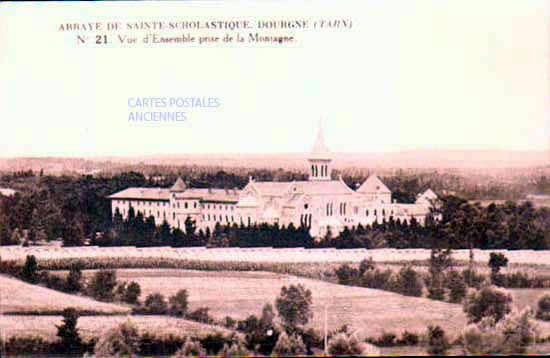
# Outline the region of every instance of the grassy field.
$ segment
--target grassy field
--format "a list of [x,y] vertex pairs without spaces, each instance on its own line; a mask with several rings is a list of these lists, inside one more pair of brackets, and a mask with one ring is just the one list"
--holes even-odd
[[[219,331],[225,333],[231,332],[221,327],[216,327],[178,318],[165,316],[85,316],[79,318],[77,326],[83,338],[88,339],[99,336],[106,330],[130,319],[138,328],[140,332],[147,332],[160,336],[171,334],[182,336],[201,336],[208,333]],[[62,321],[62,316],[13,316],[7,315],[0,319],[0,331],[4,332],[6,338],[13,336],[25,337],[28,336],[39,336],[45,339],[53,341],[57,340],[56,333],[57,332],[56,325],[60,325]]]
[[[313,295],[314,315],[312,325],[321,331],[324,327],[324,305],[328,304],[328,321],[329,329],[336,329],[346,324],[354,328],[360,337],[378,336],[384,331],[391,331],[399,334],[406,329],[413,332],[424,332],[429,324],[440,325],[451,334],[459,332],[466,322],[461,306],[422,298],[407,297],[389,292],[365,288],[344,286],[325,282],[286,275],[263,272],[233,272],[229,271],[213,272],[182,270],[152,270],[130,269],[117,271],[118,280],[134,281],[140,284],[142,291],[141,299],[154,292],[160,292],[167,298],[181,289],[188,289],[191,310],[205,305],[210,308],[210,312],[216,319],[222,319],[227,315],[237,319],[243,319],[252,314],[259,315],[265,303],[273,304],[283,285],[287,285],[301,283],[311,290]],[[88,276],[92,272],[84,272]]]
[[99,302],[90,298],[75,295],[67,294],[36,285],[32,285],[19,280],[0,275],[0,295],[3,312],[34,312],[38,311],[45,312],[60,311],[67,307],[73,307],[80,310],[92,310],[108,314],[114,314],[118,313],[123,314],[128,313],[132,308],[122,305]]
[[524,308],[529,306],[536,310],[539,298],[545,294],[550,294],[550,290],[546,289],[506,289],[512,294],[514,305],[520,310]]

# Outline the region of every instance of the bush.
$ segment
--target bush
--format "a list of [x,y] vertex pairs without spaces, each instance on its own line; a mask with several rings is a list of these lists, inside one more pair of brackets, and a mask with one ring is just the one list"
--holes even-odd
[[131,281],[128,285],[122,297],[122,300],[127,303],[132,304],[138,304],[141,291],[140,285],[138,283]]
[[450,347],[450,345],[445,335],[445,331],[438,326],[428,326],[428,346],[427,353],[431,355],[445,355]]
[[301,337],[295,335],[287,336],[286,332],[282,332],[279,337],[273,349],[273,353],[284,356],[299,355],[307,355],[307,348],[303,342]]
[[237,323],[237,321],[231,317],[230,316],[226,316],[223,324],[226,328],[230,329],[234,329]]
[[360,271],[352,267],[348,264],[343,264],[335,270],[335,273],[338,278],[338,283],[344,285],[357,285],[357,282],[360,276]]
[[193,356],[194,357],[202,357],[206,355],[206,353],[204,349],[198,341],[186,339],[186,340],[182,347],[175,353],[174,358],[184,358]]
[[372,270],[374,270],[375,266],[374,262],[371,256],[369,259],[364,259],[360,262],[359,269],[359,275],[361,276],[366,272]]
[[480,321],[485,317],[493,317],[496,323],[506,315],[511,311],[512,296],[503,289],[492,287],[485,287],[480,290],[469,295],[464,303],[463,309],[467,316],[470,323],[476,323]]
[[478,274],[477,271],[468,269],[464,269],[462,272],[462,276],[467,286],[475,288],[479,290],[483,285],[485,282],[485,276],[481,274]]
[[225,344],[229,343],[222,333],[218,332],[207,334],[204,338],[200,339],[200,343],[203,348],[208,355],[217,355],[223,348]]
[[108,330],[100,336],[95,346],[94,351],[95,355],[99,358],[125,355],[132,356],[139,351],[139,336],[138,331],[134,324],[129,320],[121,324]]
[[170,313],[175,316],[182,317],[187,313],[188,305],[188,295],[187,290],[183,289],[177,292],[174,296],[170,297],[169,301],[170,305]]
[[214,320],[209,314],[209,308],[207,307],[200,307],[193,311],[188,313],[186,317],[187,319],[199,322],[201,323],[210,324],[214,322]]
[[168,310],[167,304],[163,295],[159,293],[152,293],[146,297],[144,304],[144,312],[148,314],[155,314],[159,315],[166,314]]
[[461,275],[456,270],[451,270],[447,275],[446,282],[447,280],[447,287],[449,290],[449,301],[453,303],[459,303],[463,300],[466,295],[466,291],[467,289],[466,284],[463,279]]
[[396,346],[396,339],[397,337],[395,333],[389,332],[383,332],[380,336],[375,342],[376,346],[386,347]]
[[48,288],[56,290],[65,292],[67,289],[67,285],[66,280],[65,280],[61,277],[55,274],[51,274],[47,271],[41,271],[38,275],[38,282],[42,283],[43,284]]
[[318,331],[313,328],[310,328],[305,331],[299,333],[300,337],[301,336],[304,343],[308,352],[308,356],[313,354],[313,350],[311,349],[315,348],[322,349],[323,347],[323,338],[320,333],[319,331]]
[[422,295],[422,291],[423,287],[420,278],[419,274],[410,266],[405,266],[400,269],[397,278],[397,292],[403,295],[408,296],[420,297]]
[[382,271],[378,269],[367,271],[361,276],[360,280],[359,285],[363,287],[372,288],[377,289],[388,290],[391,286],[390,282],[393,274],[391,270],[389,269]]
[[461,336],[461,340],[463,345],[464,353],[470,355],[521,354],[525,353],[528,346],[536,341],[537,334],[535,324],[532,318],[533,314],[529,308],[519,313],[509,314],[497,324],[493,317],[485,317],[479,323],[468,325],[464,330]]
[[420,341],[419,336],[418,334],[409,332],[405,330],[402,334],[401,338],[396,342],[400,345],[409,346],[417,346]]
[[32,284],[34,284],[38,283],[39,279],[38,272],[38,266],[35,255],[27,255],[25,264],[24,265],[21,272],[21,276],[23,280],[28,282]]
[[536,318],[540,320],[546,321],[550,321],[550,296],[549,294],[545,294],[539,299],[538,303],[538,307],[536,315]]
[[354,356],[375,355],[379,355],[380,353],[379,349],[369,344],[365,343],[359,341],[355,336],[344,333],[338,333],[329,341],[328,348],[328,354],[335,356]]
[[235,342],[229,346],[230,345],[224,344],[223,349],[219,352],[219,356],[226,358],[230,358],[241,357],[250,356],[251,352],[246,348],[242,342],[238,341],[239,342]]
[[88,287],[89,294],[93,297],[99,300],[106,301],[113,301],[114,297],[114,290],[117,284],[116,277],[116,271],[112,270],[100,270],[94,274],[90,283]]

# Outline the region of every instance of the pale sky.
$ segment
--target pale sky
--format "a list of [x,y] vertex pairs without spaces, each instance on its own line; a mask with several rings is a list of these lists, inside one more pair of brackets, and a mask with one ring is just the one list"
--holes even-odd
[[[550,70],[549,50],[550,42],[549,1],[542,0],[444,1],[440,0],[358,1],[292,1],[174,2],[1,4],[0,9],[0,156],[71,156],[214,153],[308,152],[313,144],[317,124],[322,118],[326,144],[333,152],[380,152],[419,149],[485,149],[546,150],[549,144]],[[116,21],[251,19],[300,19],[345,18],[354,21],[351,30],[294,31],[299,42],[292,45],[219,46],[159,45],[76,45],[76,32],[59,32],[58,25],[69,22]],[[138,125],[129,123],[129,97],[217,97],[221,107],[186,111],[188,119],[182,123]],[[140,37],[144,32],[132,32]]]

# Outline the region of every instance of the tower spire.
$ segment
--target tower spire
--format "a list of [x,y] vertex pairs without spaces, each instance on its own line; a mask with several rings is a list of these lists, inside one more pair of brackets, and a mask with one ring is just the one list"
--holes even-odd
[[322,120],[320,119],[318,123],[318,129],[316,139],[312,150],[312,154],[328,154],[328,149],[325,144],[323,131]]
[[317,135],[314,144],[313,148],[308,160],[310,165],[310,173],[309,180],[314,181],[327,180],[331,180],[331,165],[330,167],[331,160],[328,149],[325,144],[324,139],[322,124],[321,120],[319,120]]

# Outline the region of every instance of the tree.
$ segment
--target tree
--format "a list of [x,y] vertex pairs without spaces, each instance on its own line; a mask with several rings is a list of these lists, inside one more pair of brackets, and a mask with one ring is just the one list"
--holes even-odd
[[430,261],[429,272],[430,274],[428,284],[428,297],[432,299],[440,300],[444,300],[444,283],[443,276],[445,272],[448,268],[452,266],[451,250],[449,249],[444,250],[437,248],[432,248],[431,252]]
[[81,222],[75,219],[73,219],[65,225],[62,235],[63,241],[63,246],[82,246],[84,242],[84,232],[83,227]]
[[56,324],[57,331],[57,335],[61,340],[60,344],[65,353],[79,353],[82,348],[82,341],[77,328],[75,327],[77,326],[78,314],[75,308],[65,308],[63,311],[63,324],[58,326]]
[[91,296],[99,300],[108,301],[112,301],[114,298],[114,290],[117,284],[116,277],[116,271],[112,270],[100,270],[94,274],[88,288]]
[[144,304],[145,311],[150,314],[165,314],[167,311],[167,304],[163,295],[159,293],[152,293],[146,297]]
[[328,349],[328,354],[335,356],[355,356],[376,355],[380,355],[380,350],[376,347],[370,344],[364,343],[359,341],[354,335],[350,335],[342,332],[337,334],[329,340]]
[[398,292],[406,296],[412,296],[419,297],[422,295],[422,291],[423,287],[420,278],[419,274],[410,266],[405,266],[400,269],[398,274],[397,281],[397,286]]
[[133,356],[139,349],[139,335],[136,326],[129,319],[127,321],[106,331],[99,338],[94,348],[94,352],[96,357],[100,358],[128,356]]
[[445,355],[450,347],[450,345],[444,331],[441,327],[437,326],[428,326],[428,348],[427,353],[431,355]]
[[181,288],[174,296],[170,297],[169,301],[170,305],[170,311],[173,315],[181,317],[186,315],[188,307],[188,295],[187,290]]
[[137,304],[141,291],[140,285],[138,283],[131,281],[128,285],[122,297],[122,300],[127,303],[132,304]]
[[290,285],[287,289],[286,285],[282,287],[280,296],[276,300],[276,308],[285,328],[289,332],[294,332],[298,326],[307,324],[309,320],[313,315],[311,307],[312,303],[312,296],[311,291],[300,284],[295,285]]
[[81,282],[82,276],[80,265],[76,264],[71,266],[68,276],[67,275],[66,288],[67,292],[77,292],[81,290],[82,286]]
[[496,322],[500,321],[503,317],[511,311],[512,296],[504,290],[499,288],[489,286],[482,289],[469,295],[464,303],[463,309],[467,316],[470,323],[476,323],[481,321],[485,317],[492,317]]
[[459,272],[455,270],[451,270],[447,275],[446,280],[447,284],[447,288],[450,290],[449,295],[449,301],[453,303],[459,303],[463,300],[466,295],[466,291],[467,289],[466,284],[462,276]]
[[488,265],[491,269],[491,280],[495,285],[499,286],[503,286],[503,278],[499,272],[501,267],[507,266],[508,260],[502,253],[490,253],[490,257]]
[[27,255],[25,264],[23,268],[21,273],[23,280],[24,280],[30,283],[34,284],[38,283],[39,278],[38,273],[38,266],[35,255]]

